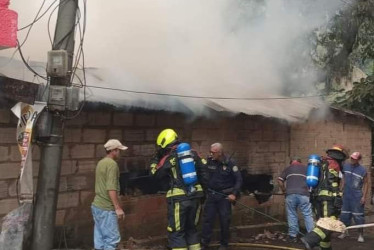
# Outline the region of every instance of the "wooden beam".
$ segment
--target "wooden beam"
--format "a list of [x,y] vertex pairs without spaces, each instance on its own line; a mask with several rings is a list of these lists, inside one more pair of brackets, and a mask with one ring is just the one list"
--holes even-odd
[[20,80],[6,77],[4,76],[0,76],[0,98],[6,98],[17,101],[27,103],[33,105],[35,101],[37,94],[38,94],[39,84],[37,84]]

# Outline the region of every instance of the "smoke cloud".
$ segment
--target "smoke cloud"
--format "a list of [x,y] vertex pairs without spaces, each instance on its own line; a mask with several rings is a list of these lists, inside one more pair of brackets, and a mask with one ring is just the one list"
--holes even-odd
[[[310,51],[312,44],[312,31],[324,24],[342,7],[343,2],[339,0],[191,0],[164,0],[160,1],[138,0],[116,1],[89,0],[87,4],[87,29],[84,46],[85,50],[86,66],[96,68],[90,70],[87,84],[101,86],[132,90],[202,96],[247,97],[288,96],[313,93],[319,72],[310,62]],[[132,103],[145,107],[155,107],[169,109],[180,109],[175,103],[182,103],[196,113],[203,112],[202,100],[173,98],[125,93],[116,91],[105,91],[96,89],[90,98],[128,105]],[[46,54],[50,47],[47,31],[47,17],[35,24],[22,52],[32,60],[45,62]],[[42,1],[19,1],[13,0],[10,7],[19,13],[21,26],[32,21],[33,17]],[[51,23],[52,34],[55,23]]]

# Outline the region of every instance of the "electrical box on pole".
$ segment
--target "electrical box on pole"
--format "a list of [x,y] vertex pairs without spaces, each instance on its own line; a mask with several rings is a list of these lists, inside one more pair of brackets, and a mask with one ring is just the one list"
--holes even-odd
[[66,77],[68,72],[68,55],[66,50],[51,50],[53,51],[48,51],[47,66],[47,74],[52,77]]
[[49,95],[48,106],[51,111],[77,111],[79,108],[79,88],[74,86],[70,87],[55,85],[49,87]]

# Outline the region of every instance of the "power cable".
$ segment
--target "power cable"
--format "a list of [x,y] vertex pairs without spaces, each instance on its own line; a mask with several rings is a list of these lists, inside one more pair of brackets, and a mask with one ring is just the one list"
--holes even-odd
[[23,62],[28,69],[37,76],[41,77],[42,79],[46,80],[49,79],[45,76],[43,76],[39,74],[28,64],[23,55],[20,44],[19,43],[18,38],[17,41],[18,51],[20,55]]
[[[27,25],[17,30],[17,31],[21,31],[31,26],[41,19],[49,10],[58,0],[55,0],[40,16],[35,18],[34,21]],[[45,0],[43,3],[44,5]]]
[[64,0],[62,1],[56,6],[55,7],[51,12],[48,19],[47,25],[47,29],[49,38],[51,45],[52,47],[53,45],[53,43],[50,30],[50,24],[51,18],[53,14],[56,10],[59,7],[66,3],[69,0]]
[[[260,211],[251,207],[250,207],[243,203],[236,200],[235,199],[235,204],[241,205],[241,206],[259,214],[263,215],[263,216],[273,220],[286,226],[288,226],[288,223],[285,222],[277,219],[274,217]],[[223,197],[228,197],[228,195],[221,192],[218,192],[211,189],[208,189],[208,191],[214,194],[217,194]],[[297,232],[303,236],[305,236],[304,235],[301,231]]]
[[[78,23],[74,26],[78,25],[79,32],[80,36],[80,43],[77,51],[77,55],[72,72],[71,81],[72,83],[74,79],[76,76],[80,83],[80,88],[83,88],[83,95],[84,99],[81,104],[77,112],[77,113],[72,116],[67,116],[63,118],[66,119],[71,119],[75,118],[80,115],[85,105],[86,101],[86,81],[85,62],[85,58],[83,46],[86,28],[86,16],[87,12],[86,9],[87,5],[86,0],[83,0],[84,7],[83,10],[83,26],[81,29],[80,21],[81,15],[79,5],[78,7],[78,11],[77,15],[79,15]],[[82,60],[82,64],[83,80],[77,75],[76,70],[78,69],[78,65],[81,58]]]
[[29,25],[29,29],[28,30],[25,38],[21,45],[18,47],[22,47],[25,43],[27,40],[33,26],[36,21],[37,17],[38,19],[39,14],[41,11],[44,5],[46,0],[43,0],[42,4],[39,9],[35,17],[33,22]]
[[98,86],[90,85],[85,85],[89,88],[92,88],[108,90],[124,92],[138,94],[145,94],[149,95],[166,96],[184,98],[202,99],[231,100],[273,100],[294,99],[314,98],[326,96],[327,95],[313,95],[305,96],[283,97],[228,97],[210,96],[206,96],[184,95],[180,94],[162,93],[155,92],[139,91],[131,90],[115,88]]

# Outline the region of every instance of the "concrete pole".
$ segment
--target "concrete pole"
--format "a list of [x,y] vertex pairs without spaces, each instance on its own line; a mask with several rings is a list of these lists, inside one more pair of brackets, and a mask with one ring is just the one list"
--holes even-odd
[[[32,250],[49,250],[53,248],[54,230],[60,178],[63,143],[63,119],[60,112],[48,111],[46,121],[51,121],[46,124],[47,130],[51,132],[41,143],[41,156],[34,214],[32,246]],[[68,55],[69,72],[66,77],[51,78],[50,85],[69,86],[72,67],[74,48],[74,37],[76,21],[76,15],[78,4],[78,0],[60,0],[60,3],[57,20],[54,39],[53,50],[58,50],[62,49],[67,51]]]

